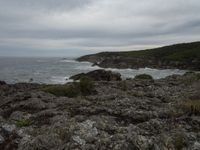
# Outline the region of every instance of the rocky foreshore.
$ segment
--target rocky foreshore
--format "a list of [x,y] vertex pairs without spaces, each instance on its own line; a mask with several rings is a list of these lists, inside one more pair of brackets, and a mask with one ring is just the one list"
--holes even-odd
[[175,75],[162,79],[157,80],[147,79],[132,79],[121,81],[94,81],[94,88],[96,92],[86,96],[80,95],[76,97],[70,98],[63,96],[56,96],[42,90],[46,85],[25,83],[11,84],[7,84],[4,82],[0,82],[0,150],[69,150],[73,149],[80,150],[167,150],[200,150],[200,78],[199,74],[192,73],[188,73],[182,76]]

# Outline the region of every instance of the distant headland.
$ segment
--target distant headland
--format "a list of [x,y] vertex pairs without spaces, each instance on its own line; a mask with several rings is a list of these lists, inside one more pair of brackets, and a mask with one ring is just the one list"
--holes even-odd
[[135,51],[113,52],[103,52],[95,54],[87,55],[81,57],[76,60],[81,61],[87,61],[91,62],[95,65],[97,65],[104,68],[121,68],[119,69],[130,68],[135,69],[149,67],[149,68],[166,69],[174,69],[174,68],[178,69],[199,70],[200,70],[200,42],[194,42],[190,43],[184,43],[167,46],[151,49]]

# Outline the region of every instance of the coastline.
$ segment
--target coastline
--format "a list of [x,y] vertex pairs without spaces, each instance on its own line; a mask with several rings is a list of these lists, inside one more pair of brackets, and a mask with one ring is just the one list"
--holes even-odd
[[3,80],[9,83],[27,82],[31,81],[31,82],[51,84],[64,84],[69,81],[65,80],[73,75],[81,73],[86,73],[94,70],[101,69],[110,70],[122,74],[123,78],[134,78],[136,75],[146,73],[146,74],[150,74],[152,77],[156,79],[163,78],[169,75],[176,74],[183,74],[188,70],[178,70],[174,69],[170,70],[171,69],[161,70],[144,68],[142,69],[124,69],[104,68],[96,66],[92,66],[92,63],[88,62],[80,62],[73,60],[69,59],[57,58],[44,58],[46,59],[38,58],[31,58],[33,59],[25,58],[14,58],[10,59],[6,58],[4,59],[0,59],[0,65],[1,71],[0,76],[0,80]]
[[87,55],[78,58],[77,60],[81,62],[82,61],[87,61],[91,62],[95,66],[99,66],[105,68],[114,68],[123,69],[127,68],[136,69],[148,67],[148,68],[161,69],[180,69],[187,70],[200,71],[200,42],[193,42],[191,43],[185,43],[166,46],[152,49],[134,51],[108,52],[103,52],[95,54]]

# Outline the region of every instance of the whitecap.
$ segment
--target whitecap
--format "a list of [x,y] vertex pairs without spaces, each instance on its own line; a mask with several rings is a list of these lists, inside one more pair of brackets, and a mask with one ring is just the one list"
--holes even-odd
[[66,63],[80,63],[78,61],[70,59],[62,59],[64,60],[60,60],[59,62]]
[[90,71],[91,70],[104,69],[98,66],[94,66],[88,65],[86,66],[78,66],[74,68],[77,70],[85,70]]
[[52,76],[51,79],[50,79],[53,84],[63,84],[67,83],[67,79],[69,79],[69,77],[57,76]]

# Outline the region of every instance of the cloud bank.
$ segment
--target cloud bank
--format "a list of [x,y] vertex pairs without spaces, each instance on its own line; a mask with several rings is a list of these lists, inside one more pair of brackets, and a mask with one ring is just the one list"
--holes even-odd
[[166,1],[160,0],[79,0],[0,0],[0,56],[63,56],[82,55],[88,53],[93,53],[101,51],[112,51],[133,50],[149,48],[170,44],[182,42],[196,41],[200,40],[200,0],[189,0],[185,1],[181,0],[170,0]]

